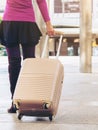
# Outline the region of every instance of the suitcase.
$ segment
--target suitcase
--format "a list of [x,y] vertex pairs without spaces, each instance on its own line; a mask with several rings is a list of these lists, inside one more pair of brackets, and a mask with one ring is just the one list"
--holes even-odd
[[60,38],[60,43],[58,48],[58,52],[55,59],[49,58],[44,58],[45,50],[48,42],[47,42],[49,37],[47,35],[43,51],[41,58],[28,58],[24,60],[22,66],[19,76],[16,86],[15,93],[14,92],[13,102],[15,106],[17,109],[18,115],[18,119],[21,120],[21,119],[24,115],[27,116],[47,117],[49,117],[49,119],[51,122],[53,118],[57,113],[58,107],[61,94],[62,87],[64,75],[64,68],[62,64],[58,59],[60,48],[62,41],[62,35]]

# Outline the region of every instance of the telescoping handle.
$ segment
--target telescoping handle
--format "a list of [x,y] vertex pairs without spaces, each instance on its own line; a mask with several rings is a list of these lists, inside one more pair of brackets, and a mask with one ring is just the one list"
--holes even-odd
[[[49,37],[50,36],[46,35],[45,41],[42,53],[41,58],[44,58],[47,46],[49,38]],[[62,41],[63,35],[60,35],[58,48],[57,50],[56,59],[58,59],[60,52]]]
[[41,58],[44,58],[47,46],[49,37],[47,34],[46,36],[43,49],[42,53]]

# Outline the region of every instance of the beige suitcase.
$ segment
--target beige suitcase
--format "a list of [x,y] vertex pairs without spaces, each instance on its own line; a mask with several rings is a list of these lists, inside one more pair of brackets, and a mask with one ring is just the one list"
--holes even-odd
[[[44,58],[44,53],[42,54],[42,58],[29,58],[23,61],[23,63],[18,80],[15,91],[13,99],[13,101],[18,111],[18,119],[21,120],[22,116],[26,115],[27,116],[34,116],[45,117],[49,117],[49,118],[51,122],[53,118],[52,117],[56,115],[60,98],[62,87],[63,80],[64,76],[64,68],[60,61],[59,62],[58,58],[52,59],[48,58]],[[44,50],[43,52],[45,51],[46,45],[47,47],[47,42],[45,42]],[[62,35],[60,39],[60,45],[62,40]],[[58,49],[58,51],[59,51],[61,44]],[[59,55],[59,54],[60,53],[56,54]],[[48,39],[47,37],[46,39]]]

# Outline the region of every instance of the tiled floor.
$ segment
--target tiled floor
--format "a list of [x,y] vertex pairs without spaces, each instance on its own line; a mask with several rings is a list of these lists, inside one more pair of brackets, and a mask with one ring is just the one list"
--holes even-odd
[[7,109],[10,105],[10,97],[9,86],[7,68],[7,58],[5,57],[0,57],[0,129],[3,130],[52,130],[98,130],[98,66],[98,58],[96,57],[93,58],[93,73],[83,74],[84,73],[79,73],[79,57],[60,57],[61,62],[64,64],[65,74],[63,88],[60,102],[58,112],[56,116],[52,122],[50,122],[48,118],[44,118],[28,117],[24,116],[20,122],[17,118],[17,114],[9,114],[7,113]]

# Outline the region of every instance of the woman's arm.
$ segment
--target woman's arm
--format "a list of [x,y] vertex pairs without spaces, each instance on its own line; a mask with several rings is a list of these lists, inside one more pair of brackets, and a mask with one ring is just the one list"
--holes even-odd
[[54,29],[51,23],[49,14],[47,5],[46,0],[36,0],[41,13],[46,24],[46,28],[48,36],[49,35],[54,35],[55,33]]
[[41,13],[44,20],[46,22],[50,20],[50,18],[47,5],[46,0],[36,0]]

